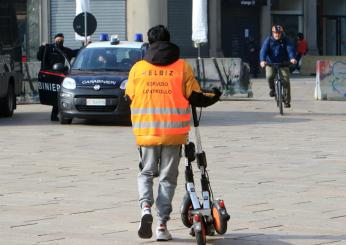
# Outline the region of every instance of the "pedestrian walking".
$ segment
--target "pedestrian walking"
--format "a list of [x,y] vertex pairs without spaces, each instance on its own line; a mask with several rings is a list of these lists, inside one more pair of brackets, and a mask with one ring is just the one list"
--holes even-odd
[[158,177],[158,191],[156,201],[157,215],[158,219],[156,233],[156,240],[165,241],[173,239],[167,228],[167,222],[169,221],[172,210],[172,201],[177,184],[179,162],[181,157],[181,146],[187,143],[190,126],[190,105],[201,107],[209,106],[217,102],[221,94],[220,90],[214,89],[214,93],[207,94],[202,92],[190,65],[180,58],[179,48],[174,44],[170,42],[170,34],[166,27],[159,25],[148,30],[149,48],[144,58],[133,66],[130,72],[126,89],[126,95],[131,102],[131,117],[133,130],[139,150],[141,171],[138,176],[139,203],[141,210],[141,220],[138,235],[142,238],[151,238],[153,218],[151,210],[154,203],[153,184],[154,177]]

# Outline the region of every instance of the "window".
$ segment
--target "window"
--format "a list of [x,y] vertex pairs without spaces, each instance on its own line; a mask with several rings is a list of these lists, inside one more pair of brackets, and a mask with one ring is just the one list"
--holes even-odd
[[294,41],[298,32],[303,32],[303,4],[303,0],[289,0],[291,1],[283,0],[272,0],[271,11],[272,9],[272,24],[279,24],[283,26],[285,30],[286,35],[293,41]]
[[74,62],[72,69],[85,70],[96,71],[94,70],[121,71],[128,72],[131,68],[134,63],[140,59],[142,55],[142,49],[126,48],[86,48],[81,51]]

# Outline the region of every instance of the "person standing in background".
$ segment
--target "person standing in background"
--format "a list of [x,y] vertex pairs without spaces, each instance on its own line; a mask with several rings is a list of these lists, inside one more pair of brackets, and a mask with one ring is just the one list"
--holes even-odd
[[250,67],[250,74],[251,74],[256,78],[258,74],[259,70],[258,63],[259,47],[254,38],[252,37],[250,37],[248,42],[247,49],[247,62],[249,63]]
[[308,46],[307,42],[304,37],[304,34],[302,33],[298,33],[297,36],[296,53],[296,57],[297,63],[291,70],[292,74],[296,69],[299,73],[300,72],[300,68],[301,64],[300,65],[301,58],[307,54],[308,50]]

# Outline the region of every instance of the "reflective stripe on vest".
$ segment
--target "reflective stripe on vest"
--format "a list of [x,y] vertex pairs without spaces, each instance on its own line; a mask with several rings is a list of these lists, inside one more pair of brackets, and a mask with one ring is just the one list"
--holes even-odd
[[189,108],[185,109],[175,108],[131,108],[131,114],[135,115],[136,114],[175,114],[182,115],[186,114],[190,115],[190,111]]
[[184,122],[137,122],[133,123],[133,127],[136,128],[140,129],[145,128],[171,128],[169,129],[176,128],[184,128],[188,126],[189,126],[190,122],[188,121]]
[[190,116],[189,103],[183,94],[183,78],[184,60],[179,60],[172,64],[167,66],[155,66],[145,61],[142,61],[136,64],[138,73],[138,77],[134,77],[135,87],[135,95],[131,105],[131,117],[134,135],[163,135],[186,134],[190,129]]

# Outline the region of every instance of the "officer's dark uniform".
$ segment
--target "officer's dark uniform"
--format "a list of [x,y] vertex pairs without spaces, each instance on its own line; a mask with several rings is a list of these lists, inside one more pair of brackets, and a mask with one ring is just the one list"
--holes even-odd
[[[37,59],[41,61],[41,69],[50,70],[52,70],[54,64],[58,63],[65,64],[66,59],[70,62],[73,57],[76,57],[79,51],[79,49],[73,50],[69,48],[63,46],[63,44],[59,45],[55,43],[51,44],[48,44],[40,46],[37,55]],[[51,120],[53,121],[57,121],[58,119],[58,107],[54,105],[52,111],[51,116]],[[60,37],[64,37],[62,33],[58,33],[54,38]]]
[[[54,42],[54,44],[41,45],[37,54],[37,59],[41,61],[42,61],[41,68],[49,70],[51,70],[54,64],[59,63],[65,64],[65,60],[64,56],[66,57],[68,61],[69,61],[78,54],[79,50],[80,49],[74,50],[63,46],[61,47],[57,47],[57,46]],[[45,61],[44,59],[43,61],[44,57],[45,55]]]

